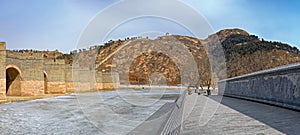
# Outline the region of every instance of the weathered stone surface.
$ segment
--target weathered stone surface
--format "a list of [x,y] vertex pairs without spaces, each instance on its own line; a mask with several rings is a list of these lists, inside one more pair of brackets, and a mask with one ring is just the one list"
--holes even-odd
[[6,95],[6,79],[5,68],[6,64],[5,66],[6,60],[6,43],[4,42],[0,42],[0,99],[5,99]]
[[48,87],[49,91],[48,89],[49,93],[47,94],[62,94],[66,93],[66,83],[64,82],[48,82]]
[[6,95],[11,96],[20,96],[22,95],[21,88],[21,77],[19,76],[17,76],[15,80],[11,83],[6,93]]
[[66,93],[74,93],[75,91],[73,82],[67,82],[65,83],[66,87]]
[[[233,134],[244,135],[256,135],[260,134],[271,135],[284,135],[282,134],[296,135],[300,132],[299,128],[300,124],[300,116],[299,112],[294,111],[282,108],[254,102],[232,98],[213,95],[208,97],[204,96],[199,96],[195,105],[191,113],[187,117],[184,121],[183,131],[182,134],[185,135],[229,135]],[[207,122],[203,123],[202,118],[208,115],[212,115]],[[211,108],[218,108],[212,113],[207,114],[207,112],[211,112]],[[191,102],[186,102],[187,107],[188,106],[194,103]],[[189,95],[187,98],[195,98]],[[207,110],[202,108],[206,106]]]
[[0,89],[1,87],[0,92],[0,99],[5,99],[6,97],[6,80],[4,79],[0,79]]
[[103,87],[103,89],[110,89],[110,90],[119,88],[120,87],[115,87],[117,86],[113,83],[102,83]]
[[21,96],[36,96],[43,95],[44,93],[44,82],[42,81],[21,81]]
[[220,81],[219,84],[220,88],[219,89],[219,94],[224,95],[242,98],[268,103],[281,106],[290,108],[300,110],[300,72],[299,67],[300,69],[300,63],[297,64],[285,66],[278,68],[257,72],[250,74]]

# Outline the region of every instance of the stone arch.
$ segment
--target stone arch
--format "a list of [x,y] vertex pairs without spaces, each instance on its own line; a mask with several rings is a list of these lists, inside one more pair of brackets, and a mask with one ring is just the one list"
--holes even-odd
[[49,94],[50,93],[48,89],[48,73],[47,75],[46,71],[43,72],[44,78],[44,92],[45,94]]
[[14,68],[15,69],[19,72],[21,78],[22,77],[23,77],[22,73],[19,67],[15,65],[10,65],[12,64],[8,65],[7,64],[6,69],[10,68]]
[[6,95],[9,96],[21,96],[21,89],[22,73],[21,71],[17,66],[13,65],[8,65],[6,68]]

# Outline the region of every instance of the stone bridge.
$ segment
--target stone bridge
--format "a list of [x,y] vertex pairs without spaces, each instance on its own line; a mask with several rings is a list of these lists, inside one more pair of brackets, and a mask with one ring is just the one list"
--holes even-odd
[[[104,73],[92,71],[88,69],[75,68],[70,64],[65,64],[65,59],[54,59],[44,58],[44,54],[41,52],[34,52],[26,53],[6,50],[6,42],[0,42],[0,82],[1,86],[0,93],[0,99],[4,99],[8,96],[39,96],[45,94],[61,94],[77,92],[96,90],[109,89],[114,89],[119,87],[118,80],[118,74],[114,73]],[[73,78],[73,76],[79,77],[81,79]]]

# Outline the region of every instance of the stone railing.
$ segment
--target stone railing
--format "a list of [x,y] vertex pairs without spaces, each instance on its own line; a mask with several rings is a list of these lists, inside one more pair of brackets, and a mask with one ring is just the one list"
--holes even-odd
[[277,68],[261,71],[224,80],[218,81],[219,91],[219,95],[221,95],[252,100],[265,103],[279,106],[297,110],[300,110],[300,63],[296,63],[291,65],[283,66]]
[[183,112],[185,99],[187,91],[184,91],[176,100],[174,103],[167,103],[164,105],[157,111],[144,122],[136,128],[129,133],[131,135],[138,135],[142,134],[153,135],[179,135],[181,132],[182,126]]

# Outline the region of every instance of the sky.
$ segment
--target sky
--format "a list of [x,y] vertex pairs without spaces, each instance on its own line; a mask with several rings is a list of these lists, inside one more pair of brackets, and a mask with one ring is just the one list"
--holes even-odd
[[[0,0],[0,42],[6,42],[8,49],[27,49],[50,50],[59,50],[66,53],[77,48],[77,44],[83,32],[98,15],[112,6],[112,4],[120,3],[120,0]],[[279,41],[300,48],[300,27],[297,25],[300,24],[300,1],[294,0],[285,1],[283,0],[182,0],[181,2],[187,5],[204,17],[214,32],[228,28],[241,28],[266,40]],[[168,32],[172,34],[191,35],[193,34],[182,25],[166,19],[151,17],[133,19],[114,27],[106,37],[105,41],[112,39],[123,39],[129,36],[159,35]],[[140,7],[133,4],[125,7],[132,9]],[[107,19],[116,19],[118,16],[111,16]],[[115,11],[121,16],[126,13],[119,12]],[[96,44],[103,44],[103,40]],[[189,21],[193,22],[193,16]],[[153,11],[157,8],[153,6]],[[169,8],[172,9],[172,3]]]

